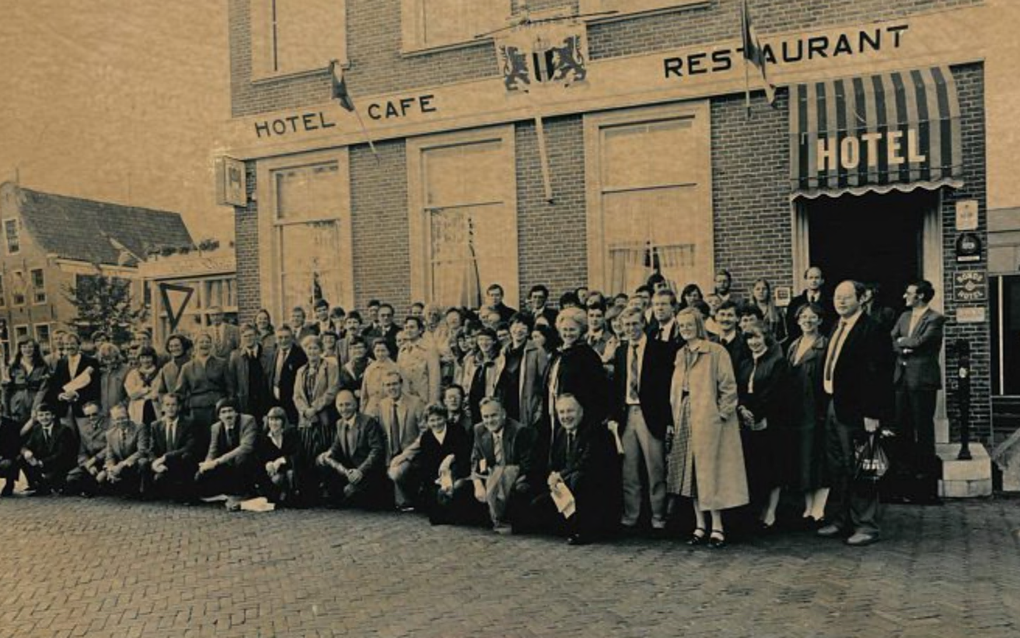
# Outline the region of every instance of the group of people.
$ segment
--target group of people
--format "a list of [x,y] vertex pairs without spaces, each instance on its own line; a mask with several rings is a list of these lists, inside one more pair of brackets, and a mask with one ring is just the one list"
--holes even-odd
[[97,358],[83,351],[76,333],[61,334],[57,351],[47,361],[34,341],[24,340],[6,374],[0,428],[0,476],[6,497],[23,471],[32,494],[60,493],[88,497],[99,493],[190,502],[208,495],[263,496],[284,507],[356,507],[424,512],[433,524],[487,525],[499,533],[556,532],[576,545],[641,528],[661,536],[669,519],[690,514],[689,544],[726,547],[727,520],[768,532],[774,528],[783,489],[803,504],[801,522],[858,547],[880,539],[877,485],[856,480],[856,445],[884,426],[896,426],[904,471],[920,479],[937,478],[933,424],[943,317],[928,307],[935,289],[925,280],[908,286],[900,319],[869,307],[869,288],[854,281],[841,282],[829,297],[820,268],[805,272],[806,289],[783,309],[776,306],[767,280],[757,280],[747,301],[737,300],[728,271],[719,271],[710,295],[689,284],[678,296],[659,274],[629,295],[608,296],[582,288],[566,292],[553,310],[546,286],[531,287],[526,311],[507,307],[499,284],[488,287],[485,305],[476,311],[416,303],[399,326],[393,305],[371,301],[362,316],[316,300],[310,322],[300,306],[278,327],[264,309],[250,323],[234,326],[212,308],[208,328],[193,338],[173,334],[159,353],[145,332],[136,334],[125,354],[102,335],[93,335]]

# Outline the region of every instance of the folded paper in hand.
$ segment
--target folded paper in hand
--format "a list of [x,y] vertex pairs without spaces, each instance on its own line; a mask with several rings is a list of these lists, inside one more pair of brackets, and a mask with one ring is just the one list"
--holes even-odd
[[559,512],[566,518],[570,518],[576,511],[576,501],[570,489],[565,483],[561,481],[550,490],[551,496]]
[[619,433],[619,428],[618,424],[614,421],[609,424],[609,429],[613,436],[617,451],[618,455],[624,455],[624,448]]
[[64,393],[76,393],[80,390],[86,388],[91,382],[91,375],[93,371],[92,367],[90,366],[72,380],[62,387]]
[[448,491],[452,489],[453,485],[452,466],[454,459],[454,455],[450,454],[442,462],[439,468],[439,476],[435,483],[444,491]]

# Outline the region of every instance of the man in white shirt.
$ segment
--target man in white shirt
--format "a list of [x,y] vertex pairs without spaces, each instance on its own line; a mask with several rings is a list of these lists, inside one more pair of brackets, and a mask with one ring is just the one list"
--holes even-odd
[[810,266],[804,273],[805,288],[803,292],[792,299],[786,310],[786,324],[788,338],[790,343],[802,334],[796,318],[800,308],[809,303],[817,304],[823,311],[822,320],[819,329],[822,334],[828,334],[833,322],[833,307],[832,298],[826,293],[824,287],[825,281],[822,269],[816,266]]

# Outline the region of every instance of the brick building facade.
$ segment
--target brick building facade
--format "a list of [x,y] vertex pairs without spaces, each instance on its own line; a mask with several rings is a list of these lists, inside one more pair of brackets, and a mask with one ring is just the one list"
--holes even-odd
[[[627,289],[648,262],[710,290],[714,269],[727,268],[744,297],[759,276],[795,295],[801,290],[803,269],[813,262],[828,266],[830,280],[852,276],[879,280],[886,288],[886,303],[899,309],[902,282],[922,276],[936,282],[938,306],[947,316],[945,369],[955,372],[957,340],[968,339],[972,348],[972,420],[978,439],[990,438],[989,335],[987,299],[956,300],[959,273],[988,274],[983,254],[974,262],[957,262],[958,209],[978,208],[974,237],[986,245],[984,63],[971,44],[990,15],[982,0],[869,0],[821,3],[810,0],[755,0],[749,3],[756,31],[771,52],[767,75],[779,87],[770,108],[755,68],[747,81],[741,55],[741,0],[556,0],[479,3],[409,0],[316,0],[317,14],[277,13],[273,0],[229,0],[232,109],[229,154],[246,162],[248,205],[235,209],[239,311],[243,319],[265,306],[278,318],[294,303],[305,303],[310,270],[333,302],[361,308],[371,298],[386,299],[401,309],[417,298],[450,302],[465,241],[483,254],[476,262],[484,284],[499,280],[516,306],[532,284],[545,283],[555,294],[582,284],[612,292]],[[794,146],[803,136],[791,118],[807,109],[815,127],[836,107],[812,97],[794,109],[796,96],[835,87],[840,100],[850,99],[849,87],[875,80],[889,87],[888,113],[902,115],[904,131],[917,125],[930,138],[942,126],[945,162],[880,184],[852,167],[828,184],[799,185]],[[564,24],[587,37],[587,81],[517,94],[505,90],[494,39],[472,37],[501,27],[527,9],[532,18],[575,13],[619,12]],[[315,20],[337,29],[315,41],[322,50],[305,66],[287,58],[286,20]],[[330,100],[329,58],[344,64],[347,87],[375,145],[373,153],[357,120]],[[875,130],[875,93],[860,94],[859,130]],[[895,272],[855,273],[854,251]],[[860,247],[836,259],[818,252],[846,240]],[[957,426],[953,375],[949,373],[946,415]],[[853,224],[854,217],[879,221],[902,210],[904,222]],[[903,137],[903,153],[928,156],[913,146]],[[905,88],[910,99],[896,103],[893,90]],[[844,141],[852,124],[843,123],[837,141]],[[751,85],[750,115],[744,103],[747,82]],[[540,145],[542,137],[548,154],[544,171]]]

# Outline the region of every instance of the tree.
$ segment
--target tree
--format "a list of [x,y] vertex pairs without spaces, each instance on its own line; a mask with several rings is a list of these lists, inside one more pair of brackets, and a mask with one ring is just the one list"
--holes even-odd
[[75,286],[68,286],[64,294],[77,311],[76,317],[71,321],[80,336],[85,337],[98,330],[104,330],[114,343],[124,343],[130,340],[132,328],[144,319],[145,308],[138,309],[132,308],[131,280],[103,275],[78,275]]

